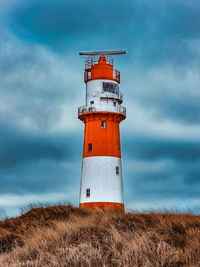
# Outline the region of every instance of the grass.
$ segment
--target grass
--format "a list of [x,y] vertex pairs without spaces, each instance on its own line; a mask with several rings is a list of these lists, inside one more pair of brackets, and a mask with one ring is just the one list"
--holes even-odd
[[102,266],[131,266],[154,267],[161,266],[165,267],[186,266],[195,267],[200,266],[200,216],[196,216],[189,213],[187,214],[170,213],[166,212],[160,213],[155,213],[151,212],[143,214],[130,212],[125,214],[114,211],[91,211],[81,210],[71,206],[58,205],[53,206],[33,208],[16,218],[6,219],[0,222],[0,266],[6,267],[15,266]]

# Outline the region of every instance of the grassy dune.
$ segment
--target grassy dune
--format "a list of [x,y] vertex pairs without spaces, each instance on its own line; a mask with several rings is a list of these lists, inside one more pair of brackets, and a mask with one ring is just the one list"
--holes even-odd
[[150,266],[154,267],[161,266],[196,266],[200,266],[200,216],[189,214],[151,213],[146,214],[136,213],[128,213],[124,214],[116,212],[94,211],[85,211],[69,206],[57,205],[59,206],[34,208],[16,218],[8,219],[0,222],[0,266],[6,267],[10,266],[96,266]]

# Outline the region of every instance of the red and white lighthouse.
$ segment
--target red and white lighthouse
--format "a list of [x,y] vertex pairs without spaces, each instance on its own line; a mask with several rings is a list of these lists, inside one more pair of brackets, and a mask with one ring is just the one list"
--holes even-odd
[[120,72],[113,69],[113,60],[112,55],[125,54],[125,51],[115,51],[107,52],[79,52],[80,55],[88,56],[85,61],[85,67],[84,80],[86,84],[86,102],[84,106],[79,107],[78,112],[78,118],[85,123],[84,144],[83,149],[82,172],[80,191],[80,208],[114,208],[124,210],[123,189],[121,154],[120,137],[119,126],[120,122],[126,118],[126,111],[125,107],[121,106],[123,99],[122,93],[119,89],[120,79]]

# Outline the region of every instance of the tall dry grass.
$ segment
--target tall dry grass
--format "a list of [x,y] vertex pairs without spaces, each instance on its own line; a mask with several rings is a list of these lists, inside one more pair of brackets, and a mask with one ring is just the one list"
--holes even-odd
[[190,214],[150,213],[146,214],[136,213],[128,213],[124,214],[112,211],[86,211],[70,206],[66,206],[58,205],[58,206],[42,208],[34,208],[17,218],[9,219],[0,222],[0,266],[6,267],[11,266],[93,266],[131,266],[154,267],[161,266],[170,267],[181,266],[200,267],[200,217]]

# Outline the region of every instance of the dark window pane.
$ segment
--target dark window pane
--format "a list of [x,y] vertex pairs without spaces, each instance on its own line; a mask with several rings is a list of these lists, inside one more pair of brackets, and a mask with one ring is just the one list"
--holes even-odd
[[106,121],[101,121],[101,128],[106,129]]
[[119,175],[119,166],[116,166],[116,174]]
[[109,92],[112,93],[119,95],[119,86],[117,84],[109,82],[103,82],[103,91]]
[[86,189],[86,197],[90,197],[90,189]]
[[92,150],[92,143],[89,143],[88,146],[88,152],[91,152]]

